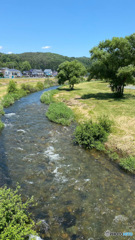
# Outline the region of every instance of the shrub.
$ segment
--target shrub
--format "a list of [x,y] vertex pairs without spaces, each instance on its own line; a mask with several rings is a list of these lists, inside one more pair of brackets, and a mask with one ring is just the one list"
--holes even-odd
[[103,144],[107,139],[108,134],[102,126],[98,123],[94,123],[91,121],[90,121],[83,124],[81,124],[77,126],[74,135],[75,133],[75,142],[84,147],[88,149],[96,148],[97,149],[102,150],[103,148]]
[[27,84],[27,85],[23,83],[22,85],[21,83],[21,89],[25,90],[27,93],[28,94],[29,93],[33,93],[37,91],[37,89],[29,84]]
[[36,87],[37,90],[39,91],[44,89],[44,84],[41,82],[37,82]]
[[2,101],[3,107],[8,107],[14,103],[14,99],[11,94],[7,94],[3,97]]
[[65,104],[61,102],[59,103],[51,103],[46,114],[46,115],[51,121],[62,124],[63,125],[70,125],[71,121],[75,120],[74,119],[74,116],[72,110],[65,105]]
[[10,80],[8,87],[8,93],[13,93],[17,91],[17,84],[12,80]]
[[134,171],[135,173],[135,157],[129,156],[130,157],[120,159],[120,166],[126,170],[127,170],[133,173]]
[[4,115],[4,112],[3,107],[0,103],[0,115]]
[[49,104],[52,102],[53,102],[53,95],[57,93],[59,91],[57,90],[49,90],[51,91],[47,91],[42,94],[40,98],[40,100],[42,103]]
[[106,115],[103,116],[98,119],[98,121],[101,127],[102,126],[106,132],[110,133],[111,131],[111,129],[113,121],[112,121],[107,117],[109,116],[104,116]]
[[11,96],[15,99],[13,100],[17,100],[21,98],[22,97],[27,95],[27,91],[22,89],[18,89],[16,92],[11,94]]
[[0,132],[4,127],[4,125],[2,121],[0,119]]
[[26,203],[23,203],[21,199],[21,195],[18,194],[19,187],[14,191],[5,187],[4,189],[0,188],[0,239],[3,240],[7,239],[10,240],[23,240],[28,239],[28,235],[33,234],[36,232],[31,229],[34,227],[34,222],[31,220],[30,215],[27,211],[28,208],[33,201],[33,199],[29,199]]
[[53,82],[52,80],[48,79],[47,78],[44,82],[44,88],[48,88],[52,86],[57,84],[57,82]]

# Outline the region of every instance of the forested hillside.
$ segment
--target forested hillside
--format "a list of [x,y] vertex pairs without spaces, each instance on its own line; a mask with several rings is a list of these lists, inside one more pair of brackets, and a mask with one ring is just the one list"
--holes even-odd
[[17,54],[6,54],[0,53],[0,67],[4,67],[15,68],[21,70],[23,70],[23,63],[27,61],[29,62],[32,69],[36,68],[39,69],[43,69],[41,70],[48,69],[57,70],[58,66],[63,62],[67,60],[68,61],[77,60],[81,62],[86,68],[88,67],[90,63],[90,59],[86,57],[81,57],[79,58],[63,56],[58,54],[53,53],[31,52],[25,52],[27,53]]

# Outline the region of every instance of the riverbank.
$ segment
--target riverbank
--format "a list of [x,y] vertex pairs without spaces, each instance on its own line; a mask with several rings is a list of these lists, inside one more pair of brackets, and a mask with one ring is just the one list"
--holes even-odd
[[[28,84],[34,87],[36,86],[37,82],[41,82],[44,83],[45,81],[49,81],[48,80],[56,83],[56,79],[54,78],[49,79],[45,78],[15,78],[11,80],[13,80],[17,83],[17,87],[20,88],[21,88],[21,84]],[[9,83],[11,79],[8,78],[9,79],[4,78],[0,78],[0,100],[5,94],[6,96],[7,90],[7,88]]]
[[[11,81],[11,79],[0,79],[0,132],[4,127],[4,125],[1,120],[1,116],[5,114],[4,113],[3,108],[9,107],[11,105],[17,100],[21,98],[22,97],[34,92],[40,91],[49,87],[57,85],[57,80],[54,78],[49,79],[41,78],[35,78],[27,79],[22,78],[18,79],[15,79]],[[10,90],[8,89],[11,88]]]
[[75,115],[75,118],[78,123],[81,123],[91,119],[95,121],[101,116],[107,115],[109,119],[113,121],[113,125],[112,132],[109,136],[108,140],[105,145],[107,150],[108,148],[112,152],[116,152],[122,157],[131,156],[135,156],[135,118],[134,120],[135,112],[135,90],[125,89],[124,97],[120,99],[121,98],[116,98],[109,88],[107,83],[99,81],[94,81],[90,82],[86,82],[75,85],[75,89],[71,92],[67,86],[60,89],[58,93],[54,95],[55,100],[66,103],[68,107],[72,109]]

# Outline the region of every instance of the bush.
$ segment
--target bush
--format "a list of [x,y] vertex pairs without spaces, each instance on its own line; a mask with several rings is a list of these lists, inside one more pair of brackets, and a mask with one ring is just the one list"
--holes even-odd
[[21,89],[25,90],[27,93],[27,94],[36,92],[37,90],[37,89],[29,84],[27,84],[27,85],[23,83],[22,85],[21,83]]
[[51,103],[46,114],[46,115],[51,121],[62,124],[63,125],[70,125],[71,121],[75,120],[74,119],[74,116],[72,110],[65,105],[65,104],[61,102],[59,103]]
[[14,99],[11,94],[7,94],[3,97],[2,102],[3,107],[8,107],[14,103]]
[[113,121],[112,121],[107,117],[109,116],[104,116],[106,115],[103,116],[98,119],[98,121],[101,127],[102,126],[106,132],[110,133],[111,131],[111,129]]
[[107,140],[108,134],[102,126],[98,123],[94,123],[91,121],[89,121],[76,127],[75,133],[75,143],[77,143],[88,149],[90,149],[95,148],[99,150],[103,150],[103,143]]
[[4,127],[4,125],[2,121],[0,119],[0,132]]
[[42,94],[40,98],[40,100],[42,103],[49,104],[52,102],[53,102],[53,95],[57,93],[59,91],[57,90],[49,90],[51,91],[47,91]]
[[120,166],[126,170],[127,170],[133,173],[134,171],[135,173],[135,157],[134,157],[128,156],[130,157],[120,159]]
[[29,234],[35,234],[35,231],[31,230],[34,226],[34,222],[30,219],[30,214],[28,214],[27,210],[29,206],[33,201],[33,199],[29,199],[26,203],[22,203],[21,197],[18,193],[19,186],[15,191],[6,188],[0,189],[0,239],[3,240],[7,239],[10,240],[23,240],[28,239]]
[[57,85],[57,81],[55,81],[55,82],[49,79],[46,79],[44,82],[44,88],[48,88],[52,86]]
[[44,88],[44,84],[41,82],[37,82],[36,87],[37,91],[43,90]]
[[17,84],[12,80],[10,80],[8,87],[8,93],[15,93],[17,90]]
[[0,103],[0,115],[4,115],[5,113],[3,109],[3,107]]

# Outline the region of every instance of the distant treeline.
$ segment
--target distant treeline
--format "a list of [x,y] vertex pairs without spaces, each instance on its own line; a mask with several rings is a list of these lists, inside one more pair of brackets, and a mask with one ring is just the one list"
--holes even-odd
[[77,58],[73,57],[62,56],[62,55],[51,53],[33,52],[25,52],[27,53],[17,54],[6,54],[0,53],[0,68],[3,67],[14,68],[22,71],[27,70],[29,70],[29,68],[34,69],[43,69],[41,70],[48,69],[57,70],[57,69],[59,65],[60,64],[65,61],[71,61],[76,59],[77,60],[83,64],[86,68],[88,68],[90,64],[90,58],[84,57]]

